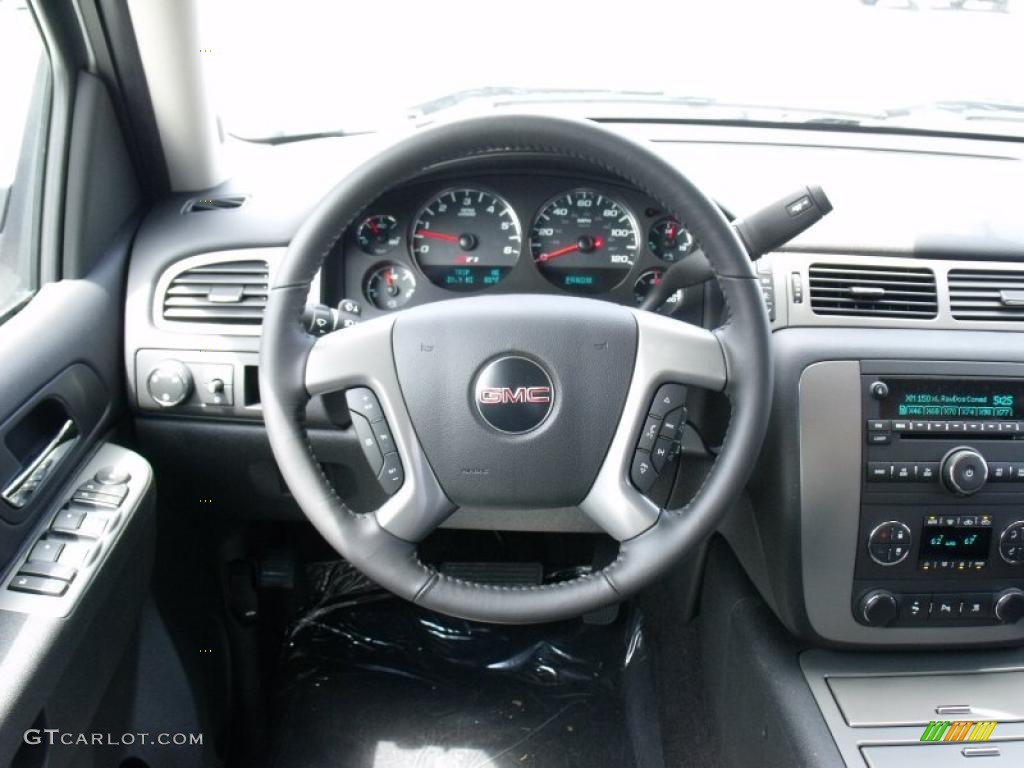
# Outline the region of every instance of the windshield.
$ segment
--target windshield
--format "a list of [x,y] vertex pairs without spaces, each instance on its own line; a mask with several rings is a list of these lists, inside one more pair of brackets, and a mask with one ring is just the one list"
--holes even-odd
[[392,123],[429,118],[451,110],[557,109],[559,104],[591,117],[871,124],[971,133],[1024,135],[1024,0],[719,0],[660,2],[514,0],[510,2],[377,0],[355,3],[326,0],[207,0],[203,6],[203,50],[214,76],[215,97],[226,131],[247,138],[377,130]]

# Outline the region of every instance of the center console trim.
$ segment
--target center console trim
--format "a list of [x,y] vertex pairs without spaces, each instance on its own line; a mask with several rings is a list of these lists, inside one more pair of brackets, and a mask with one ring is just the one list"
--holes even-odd
[[[1024,640],[1024,624],[983,627],[928,627],[924,628],[870,627],[855,622],[851,608],[860,516],[862,457],[861,373],[881,373],[889,363],[837,360],[814,363],[804,369],[799,380],[799,423],[802,587],[807,616],[813,630],[823,639],[837,643],[894,646],[919,646],[923,644],[948,644],[1007,643]],[[940,364],[943,374],[956,375],[963,368],[953,363],[905,363],[892,360],[893,372],[910,373],[927,370],[933,374]],[[1022,366],[1012,366],[1019,376]],[[837,403],[847,403],[850,407],[837,407]]]

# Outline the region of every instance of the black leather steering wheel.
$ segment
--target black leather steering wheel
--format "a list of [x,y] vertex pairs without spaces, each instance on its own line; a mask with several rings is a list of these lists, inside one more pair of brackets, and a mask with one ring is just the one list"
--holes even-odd
[[[621,600],[652,581],[713,531],[744,486],[764,439],[772,393],[770,330],[758,282],[745,249],[717,207],[673,167],[646,147],[591,123],[547,117],[502,115],[468,119],[422,130],[370,159],[329,193],[296,234],[274,278],[265,312],[259,374],[267,434],[283,477],[309,520],[340,554],[382,587],[427,608],[474,620],[511,623],[540,622],[572,617]],[[380,195],[442,163],[509,153],[574,160],[641,190],[687,224],[704,249],[725,299],[727,322],[713,331],[602,301],[565,296],[499,295],[455,299],[409,309],[313,339],[300,322],[311,280],[342,235]],[[605,568],[570,581],[527,587],[494,586],[454,579],[419,561],[416,545],[459,507],[485,507],[513,517],[518,509],[574,506],[620,543],[618,557]],[[722,448],[703,485],[687,507],[661,510],[631,484],[629,474],[635,447],[656,390],[667,382],[725,391],[732,411]],[[330,486],[313,454],[303,423],[304,407],[311,396],[356,388],[371,389],[390,428],[404,479],[385,503],[372,513],[354,514]]]

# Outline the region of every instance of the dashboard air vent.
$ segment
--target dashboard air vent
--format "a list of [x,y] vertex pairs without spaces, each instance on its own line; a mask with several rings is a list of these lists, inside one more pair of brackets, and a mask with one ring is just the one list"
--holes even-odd
[[953,319],[971,321],[1013,321],[1024,322],[1024,271],[1007,271],[963,269],[950,270],[948,275],[951,307]]
[[269,278],[268,263],[262,260],[228,261],[193,267],[178,274],[170,282],[164,295],[162,313],[165,320],[184,322],[198,322],[241,325],[257,325],[261,323],[267,299]]
[[908,318],[916,319],[937,317],[937,297],[935,277],[931,269],[897,267],[830,264],[812,264],[809,270],[811,307],[817,315]]
[[226,196],[210,198],[196,198],[188,200],[182,210],[183,213],[190,213],[240,208],[246,201],[248,196],[242,195],[234,195],[232,196]]

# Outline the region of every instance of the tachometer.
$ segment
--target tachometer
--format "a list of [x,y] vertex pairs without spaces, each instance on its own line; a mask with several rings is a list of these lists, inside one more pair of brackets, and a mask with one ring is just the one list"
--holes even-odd
[[622,204],[612,198],[589,189],[576,189],[552,199],[539,213],[531,231],[531,252],[539,271],[552,283],[568,291],[589,294],[605,292],[622,282],[635,264],[639,247],[639,237],[636,224],[632,216]]
[[470,291],[496,284],[518,263],[521,247],[521,231],[517,217],[509,204],[493,193],[472,189],[457,189],[443,192],[425,206],[415,220],[412,232],[412,251],[419,267],[430,281],[444,288],[460,291]]

